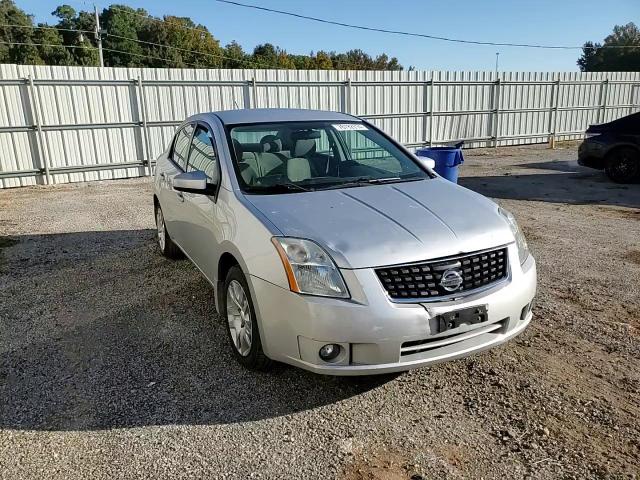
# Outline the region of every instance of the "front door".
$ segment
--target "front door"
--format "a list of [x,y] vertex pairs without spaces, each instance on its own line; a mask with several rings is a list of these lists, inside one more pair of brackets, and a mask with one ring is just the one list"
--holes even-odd
[[184,249],[183,238],[184,240],[184,216],[186,212],[184,194],[173,189],[173,180],[175,176],[186,171],[187,160],[191,138],[194,128],[193,124],[187,124],[182,127],[176,135],[175,140],[167,160],[157,166],[161,184],[160,194],[159,199],[163,212],[166,228],[174,242]]
[[[216,196],[188,193],[184,193],[186,219],[184,229],[183,248],[194,262],[211,282],[215,281],[219,254],[219,245],[222,239],[222,233],[216,220],[219,207],[216,203]],[[208,128],[203,124],[198,124],[195,129],[188,156],[187,171],[191,172],[197,170],[205,173],[211,185],[220,186],[220,167],[213,137]]]

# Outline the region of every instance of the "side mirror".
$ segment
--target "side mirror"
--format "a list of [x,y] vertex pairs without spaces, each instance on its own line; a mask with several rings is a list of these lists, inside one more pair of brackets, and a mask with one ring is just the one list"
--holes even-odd
[[196,170],[197,171],[183,173],[176,175],[173,180],[173,189],[177,191],[198,194],[211,195],[215,193],[215,186],[207,182],[208,178],[204,172]]

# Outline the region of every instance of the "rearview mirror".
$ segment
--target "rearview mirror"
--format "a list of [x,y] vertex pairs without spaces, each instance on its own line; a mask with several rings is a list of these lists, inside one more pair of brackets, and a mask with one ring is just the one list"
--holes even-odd
[[176,175],[173,180],[173,189],[177,191],[185,192],[189,193],[210,195],[215,193],[215,185],[211,184],[207,182],[208,178],[204,172],[196,170],[197,171],[183,173]]

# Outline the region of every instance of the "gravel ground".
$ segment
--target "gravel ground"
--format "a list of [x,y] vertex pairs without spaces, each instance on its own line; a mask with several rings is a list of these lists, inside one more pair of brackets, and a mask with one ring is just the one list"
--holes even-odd
[[404,479],[477,478],[639,478],[640,469],[640,186],[613,185],[601,173],[576,166],[574,144],[552,151],[540,146],[468,152],[461,183],[496,199],[518,217],[538,261],[540,289],[531,328],[511,343],[474,357],[392,377],[349,379],[316,376],[284,365],[267,375],[242,370],[231,357],[221,323],[214,313],[212,289],[188,261],[171,262],[159,256],[155,248],[150,185],[146,179],[0,191],[0,478],[288,478]]

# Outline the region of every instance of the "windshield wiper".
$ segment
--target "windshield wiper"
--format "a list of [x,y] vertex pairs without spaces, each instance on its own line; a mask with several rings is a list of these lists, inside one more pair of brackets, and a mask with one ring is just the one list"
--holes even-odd
[[404,179],[400,177],[370,178],[372,177],[361,177],[343,183],[335,184],[329,186],[323,189],[337,189],[344,188],[365,186],[370,185],[376,185],[390,183],[394,183],[418,180],[420,178],[414,179]]
[[399,177],[388,177],[386,178],[372,178],[366,181],[369,183],[374,184],[394,183],[403,180]]
[[292,183],[279,183],[274,185],[262,186],[248,186],[247,189],[252,193],[280,193],[284,191],[289,192],[295,191],[306,192],[312,191],[313,189],[306,188],[296,184]]

